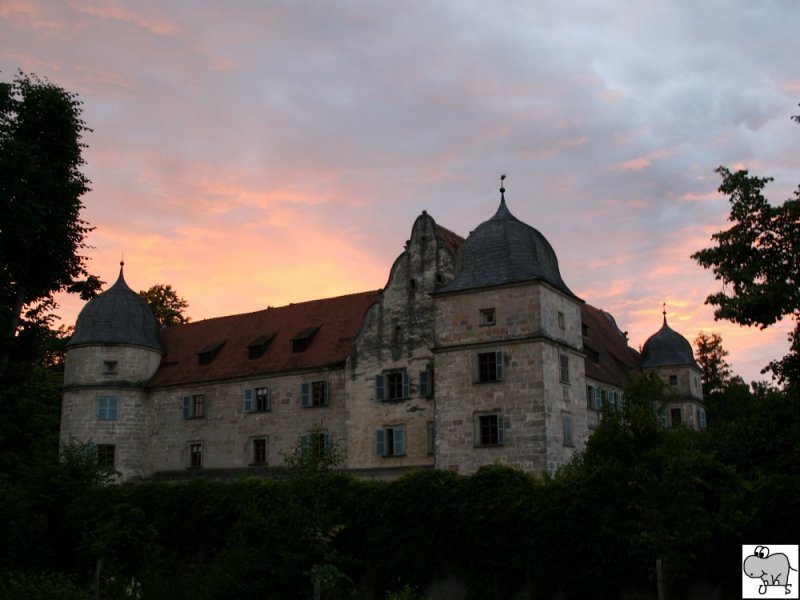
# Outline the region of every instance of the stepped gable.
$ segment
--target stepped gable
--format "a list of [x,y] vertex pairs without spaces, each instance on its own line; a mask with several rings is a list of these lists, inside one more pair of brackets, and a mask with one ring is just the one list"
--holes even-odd
[[546,282],[569,296],[577,298],[565,284],[560,274],[556,255],[551,245],[539,231],[514,217],[506,206],[505,199],[501,198],[500,204],[494,216],[480,225],[471,233],[463,244],[460,264],[455,279],[436,293],[455,292],[538,280]]
[[664,314],[662,328],[647,340],[642,348],[641,361],[642,368],[648,368],[668,366],[690,366],[699,369],[694,357],[693,349],[689,341],[669,327],[667,323],[666,314]]
[[622,388],[626,387],[628,383],[628,373],[639,369],[638,353],[628,346],[627,340],[610,314],[589,304],[581,304],[581,317],[584,330],[583,341],[586,356],[585,365],[586,377]]
[[166,353],[157,372],[150,381],[151,387],[191,384],[242,377],[274,374],[301,369],[315,369],[343,364],[352,351],[352,344],[360,329],[365,312],[379,297],[380,291],[371,291],[326,299],[305,302],[249,313],[216,318],[170,327],[162,330],[161,341]]
[[87,303],[81,311],[77,319],[74,332],[67,344],[67,348],[85,345],[94,345],[117,344],[139,346],[162,350],[159,340],[159,326],[149,306],[137,293],[130,289],[124,279],[123,271],[124,263],[120,263],[119,277],[113,286]]

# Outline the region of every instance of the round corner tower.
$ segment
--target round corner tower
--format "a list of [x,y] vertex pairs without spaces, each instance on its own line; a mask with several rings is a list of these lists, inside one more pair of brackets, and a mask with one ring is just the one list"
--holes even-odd
[[60,437],[62,446],[72,439],[96,444],[99,463],[119,471],[125,480],[144,476],[147,383],[158,368],[163,352],[159,339],[159,326],[147,303],[125,283],[121,262],[120,274],[114,285],[85,305],[78,317],[73,334],[66,346],[65,370]]

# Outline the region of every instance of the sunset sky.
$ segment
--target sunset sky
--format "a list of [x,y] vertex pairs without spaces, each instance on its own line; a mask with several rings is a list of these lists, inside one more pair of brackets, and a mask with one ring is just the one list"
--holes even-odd
[[[0,0],[0,78],[9,82],[18,68],[43,76],[81,96],[88,126],[85,174],[93,181],[82,216],[96,228],[89,236],[89,270],[111,285],[124,252],[126,281],[136,290],[167,282],[189,301],[192,320],[383,287],[416,217],[425,209],[442,225],[464,236],[496,212],[500,174],[506,173],[506,199],[513,214],[542,232],[556,249],[564,282],[585,301],[612,313],[637,349],[660,325],[665,301],[670,325],[691,340],[700,331],[721,333],[733,370],[748,380],[765,379],[759,369],[787,352],[790,322],[762,331],[715,321],[704,299],[721,285],[688,257],[709,244],[711,234],[727,226],[728,201],[716,193],[718,164],[775,177],[766,194],[776,204],[790,197],[800,180],[800,128],[788,118],[800,112],[800,3],[793,1],[698,0],[608,1],[248,1]],[[82,302],[60,296],[62,319],[73,323]]]

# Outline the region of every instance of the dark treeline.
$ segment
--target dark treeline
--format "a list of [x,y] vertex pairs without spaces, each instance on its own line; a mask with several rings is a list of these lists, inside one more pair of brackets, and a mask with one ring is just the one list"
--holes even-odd
[[699,592],[737,598],[741,584],[740,544],[781,539],[800,528],[794,502],[800,495],[798,436],[800,429],[797,400],[778,390],[735,388],[709,399],[710,427],[705,431],[661,429],[647,399],[662,394],[653,378],[634,383],[622,412],[609,407],[583,454],[552,477],[538,477],[500,466],[488,467],[469,477],[443,471],[420,471],[391,482],[362,481],[331,470],[290,467],[286,479],[270,480],[250,478],[232,481],[148,482],[126,485],[104,485],[108,475],[98,471],[85,447],[69,446],[58,464],[19,470],[16,477],[2,479],[0,511],[0,594],[6,597],[89,598],[97,578],[101,598],[191,599],[234,598],[311,598],[315,579],[324,598],[419,598],[435,583],[461,586],[469,598],[616,597],[633,591],[656,597],[655,561],[662,558],[670,598]]

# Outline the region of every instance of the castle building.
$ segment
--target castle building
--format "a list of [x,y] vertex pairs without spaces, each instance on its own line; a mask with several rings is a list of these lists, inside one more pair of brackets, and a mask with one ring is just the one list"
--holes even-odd
[[552,471],[568,462],[598,424],[603,403],[620,404],[630,371],[653,370],[676,392],[665,415],[667,426],[705,426],[699,371],[688,341],[666,325],[646,342],[641,355],[631,348],[611,315],[584,302],[563,281],[554,249],[539,231],[515,218],[507,207],[502,190],[498,211],[465,239],[436,223],[425,211],[415,220],[404,250],[393,263],[384,289],[172,326],[160,330],[146,303],[125,283],[122,267],[116,284],[84,306],[67,347],[61,426],[62,445],[73,439],[96,444],[99,463],[116,468],[124,479],[269,473],[296,449],[335,443],[344,451],[343,468],[365,477],[392,477],[414,468],[441,468],[469,474],[486,464],[503,463],[532,472]]

